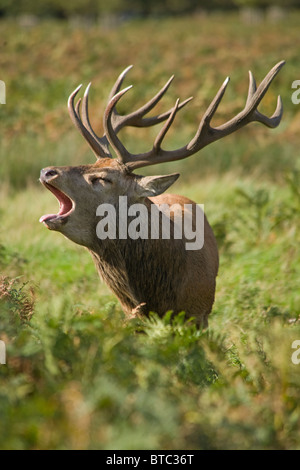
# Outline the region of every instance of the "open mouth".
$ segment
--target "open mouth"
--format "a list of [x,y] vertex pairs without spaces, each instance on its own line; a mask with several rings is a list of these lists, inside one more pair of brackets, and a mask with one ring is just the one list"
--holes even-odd
[[73,201],[65,194],[61,191],[50,184],[45,182],[42,182],[56,197],[59,203],[59,212],[56,214],[47,214],[42,216],[39,220],[47,225],[47,222],[53,222],[64,219],[71,213],[74,207]]

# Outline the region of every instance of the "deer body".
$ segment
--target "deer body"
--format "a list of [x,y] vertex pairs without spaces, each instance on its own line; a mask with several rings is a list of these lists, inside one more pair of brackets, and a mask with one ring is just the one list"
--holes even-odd
[[[185,311],[187,317],[194,316],[198,324],[207,326],[207,317],[213,305],[215,289],[215,280],[218,269],[218,254],[217,245],[211,228],[204,217],[204,247],[199,250],[185,250],[185,238],[176,239],[171,235],[171,239],[143,239],[119,238],[100,240],[96,232],[97,217],[95,217],[99,204],[108,202],[117,209],[120,195],[126,194],[128,198],[128,205],[138,202],[144,204],[149,215],[147,222],[150,230],[152,204],[167,204],[171,206],[175,205],[184,212],[184,206],[196,203],[184,197],[166,193],[153,197],[146,196],[150,190],[159,192],[178,176],[161,177],[137,177],[129,173],[115,160],[104,159],[96,164],[77,167],[49,167],[42,170],[41,180],[57,197],[61,204],[71,214],[57,217],[53,214],[45,216],[41,219],[49,229],[58,230],[74,242],[87,247],[91,254],[99,274],[119,300],[126,314],[130,316],[146,314],[151,310],[161,315],[172,309],[174,313]],[[72,203],[65,199],[67,193]]]
[[[181,240],[155,240],[114,240],[106,246],[97,245],[94,249],[90,250],[99,274],[118,298],[124,310],[129,316],[147,314],[152,311],[162,315],[171,309],[175,314],[184,311],[187,317],[195,317],[197,324],[207,327],[207,317],[212,308],[215,292],[215,280],[218,269],[218,253],[212,230],[207,222],[205,233],[211,237],[200,251],[186,251]],[[165,202],[165,197],[158,202]]]
[[[212,142],[255,120],[271,127],[277,126],[281,120],[282,106],[279,98],[275,113],[269,119],[256,109],[271,82],[282,66],[282,61],[272,69],[257,89],[251,73],[247,103],[244,110],[234,118],[218,128],[211,127],[210,122],[225,91],[228,79],[222,86],[203,117],[196,135],[188,145],[176,151],[166,151],[161,148],[162,141],[176,114],[189,100],[179,104],[178,99],[173,109],[159,116],[144,118],[167,90],[171,79],[156,96],[140,109],[128,115],[120,116],[115,109],[118,101],[128,90],[119,91],[128,68],[120,76],[113,87],[104,116],[105,133],[102,138],[98,137],[91,127],[88,116],[88,87],[82,102],[82,118],[80,111],[81,99],[74,108],[74,100],[79,88],[72,93],[69,99],[69,111],[73,122],[88,142],[97,157],[96,164],[66,167],[47,167],[41,171],[40,181],[57,197],[60,207],[58,214],[47,214],[40,219],[49,229],[59,231],[73,242],[84,246],[90,251],[99,274],[118,298],[126,314],[130,316],[147,314],[152,311],[162,315],[171,309],[175,314],[184,311],[187,317],[195,317],[197,325],[207,327],[207,318],[214,302],[216,281],[218,270],[218,250],[213,231],[202,212],[204,236],[203,247],[192,249],[186,249],[187,235],[182,231],[182,237],[175,236],[176,230],[186,220],[190,220],[194,233],[198,234],[197,216],[199,208],[194,202],[184,197],[165,193],[169,186],[175,182],[179,174],[160,176],[141,176],[133,173],[133,169],[161,162],[185,158]],[[102,205],[112,207],[117,215],[116,225],[122,228],[122,222],[130,223],[130,215],[120,218],[120,198],[125,196],[129,207],[140,204],[144,214],[139,223],[151,233],[152,211],[164,206],[173,207],[173,211],[166,214],[161,209],[157,236],[144,238],[127,236],[99,237],[97,229],[99,221],[98,208]],[[118,130],[127,125],[139,127],[153,125],[166,120],[155,141],[152,150],[144,154],[131,155],[117,137]],[[170,225],[170,237],[166,239],[162,234],[163,221],[167,218]],[[110,147],[114,148],[117,158],[112,158]]]

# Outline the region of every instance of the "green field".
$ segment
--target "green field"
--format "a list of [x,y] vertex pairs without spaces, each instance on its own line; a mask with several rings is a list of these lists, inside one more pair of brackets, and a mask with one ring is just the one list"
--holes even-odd
[[[300,106],[292,102],[292,82],[300,79],[299,39],[299,13],[293,13],[275,22],[268,20],[253,24],[243,23],[237,15],[217,15],[132,21],[117,26],[94,24],[78,26],[71,23],[45,21],[26,27],[12,20],[1,21],[0,79],[6,83],[6,105],[0,105],[1,132],[0,183],[0,339],[6,343],[7,365],[0,365],[0,449],[300,449],[300,364],[294,364],[292,343],[300,338],[299,240],[300,176],[299,144]],[[151,98],[173,73],[176,78],[156,112],[170,109],[178,96],[183,99],[194,95],[194,100],[179,113],[165,141],[169,149],[183,146],[194,134],[203,113],[226,76],[232,78],[214,121],[218,125],[242,110],[247,94],[249,68],[259,83],[273,65],[283,59],[286,64],[274,81],[260,108],[264,113],[273,114],[278,93],[283,99],[284,113],[281,125],[275,131],[254,123],[186,160],[152,167],[139,172],[146,174],[165,174],[179,171],[181,176],[171,190],[203,204],[218,241],[220,253],[220,265],[215,303],[206,332],[198,331],[179,316],[171,322],[170,317],[126,321],[117,300],[99,279],[89,254],[57,233],[48,231],[38,220],[41,215],[58,207],[55,198],[38,183],[40,169],[46,166],[94,162],[92,153],[69,119],[66,105],[68,96],[78,84],[92,82],[90,110],[97,132],[101,133],[101,117],[109,90],[119,73],[129,64],[134,64],[123,85],[135,85],[120,105],[121,112],[133,110]],[[121,134],[127,148],[134,152],[151,148],[157,129],[128,129]]]

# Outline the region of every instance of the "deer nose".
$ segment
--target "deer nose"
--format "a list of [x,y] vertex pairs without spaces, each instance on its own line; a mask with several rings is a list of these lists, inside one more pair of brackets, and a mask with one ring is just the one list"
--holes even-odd
[[45,168],[41,170],[40,175],[40,180],[45,181],[46,181],[53,178],[54,176],[58,175],[58,171],[52,168]]

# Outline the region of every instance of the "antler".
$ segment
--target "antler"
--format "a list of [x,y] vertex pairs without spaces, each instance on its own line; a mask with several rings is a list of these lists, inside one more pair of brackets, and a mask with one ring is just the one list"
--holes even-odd
[[[74,109],[74,99],[78,92],[80,87],[73,92],[69,99],[69,110],[72,120],[86,139],[98,157],[111,157],[109,143],[114,150],[117,156],[130,170],[159,163],[183,159],[194,154],[209,144],[230,134],[253,121],[260,122],[269,127],[274,128],[278,126],[282,116],[283,108],[280,96],[278,97],[276,110],[272,116],[268,117],[259,112],[257,108],[267,91],[272,81],[286,62],[281,61],[272,68],[257,88],[253,74],[249,71],[249,86],[248,95],[244,109],[232,119],[217,127],[212,127],[210,123],[222,99],[229,81],[229,76],[224,82],[204,114],[197,131],[195,135],[189,143],[180,149],[168,151],[161,148],[164,137],[171,126],[178,110],[190,101],[190,98],[181,103],[177,100],[174,107],[165,113],[149,118],[143,118],[157,103],[167,90],[173,78],[173,75],[163,88],[145,105],[133,113],[123,116],[119,115],[116,110],[116,105],[123,95],[129,90],[131,86],[119,91],[125,76],[131,65],[118,78],[110,94],[109,101],[104,114],[104,136],[100,138],[95,134],[89,122],[88,115],[88,99],[89,85],[83,99],[83,120],[80,116],[80,99]],[[147,127],[161,122],[166,121],[155,140],[153,147],[149,152],[138,154],[131,154],[124,146],[117,136],[120,129],[125,126]]]
[[[175,76],[172,76],[160,91],[150,100],[143,106],[137,110],[127,115],[119,115],[112,103],[115,103],[115,96],[117,96],[127,72],[132,68],[132,64],[122,72],[116,81],[110,93],[107,107],[104,116],[104,129],[108,128],[106,122],[109,109],[109,127],[112,133],[116,136],[119,131],[126,126],[141,127],[148,127],[162,122],[166,120],[172,112],[172,109],[162,114],[152,117],[144,118],[144,116],[152,110],[166,92]],[[97,158],[113,158],[109,148],[110,140],[105,133],[102,137],[97,136],[90,123],[88,115],[88,98],[91,82],[87,87],[84,94],[82,102],[82,119],[80,110],[81,104],[81,97],[75,106],[74,103],[76,97],[82,85],[80,85],[73,91],[68,100],[68,108],[71,119],[80,132],[87,141],[94,152]],[[193,98],[191,97],[181,103],[178,107],[179,110]],[[127,87],[123,92],[127,90],[132,87]]]

